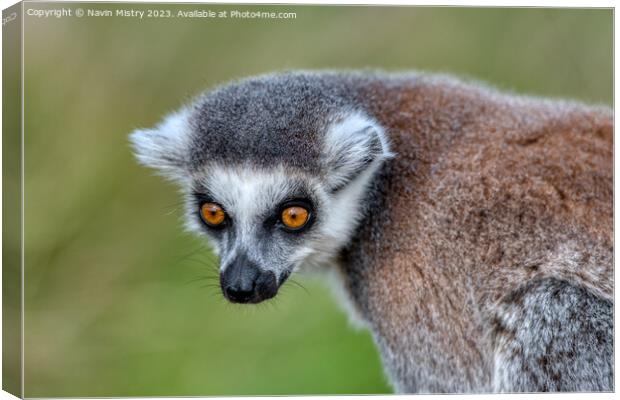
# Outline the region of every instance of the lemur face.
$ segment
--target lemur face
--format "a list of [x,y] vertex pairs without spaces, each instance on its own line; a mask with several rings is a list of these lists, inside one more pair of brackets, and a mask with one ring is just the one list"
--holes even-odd
[[330,198],[321,187],[321,182],[301,172],[296,172],[280,167],[269,169],[259,169],[250,165],[233,167],[220,165],[210,165],[203,176],[195,178],[188,196],[187,215],[188,226],[194,231],[206,235],[214,246],[220,258],[220,280],[223,293],[231,302],[258,302],[273,297],[292,272],[321,246],[321,240],[325,235],[323,229],[330,224],[322,220],[330,216],[326,209],[330,203]]
[[354,108],[327,88],[312,82],[312,75],[276,75],[246,81],[221,88],[199,99],[195,104],[169,116],[156,129],[135,131],[131,137],[138,160],[179,183],[186,197],[186,228],[208,238],[220,259],[220,281],[223,294],[230,302],[257,303],[275,296],[279,288],[296,269],[303,265],[328,263],[349,240],[361,217],[361,201],[370,179],[383,160],[390,156],[387,140],[381,127],[363,111]]

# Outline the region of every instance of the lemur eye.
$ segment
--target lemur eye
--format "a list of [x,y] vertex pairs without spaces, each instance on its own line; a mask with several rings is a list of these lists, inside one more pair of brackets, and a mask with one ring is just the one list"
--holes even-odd
[[215,203],[206,202],[201,207],[201,216],[204,222],[208,225],[212,227],[218,227],[224,222],[226,215],[222,207]]
[[284,226],[288,228],[293,230],[297,230],[305,226],[309,218],[309,214],[308,210],[302,207],[298,206],[292,206],[284,209],[281,214],[281,219]]

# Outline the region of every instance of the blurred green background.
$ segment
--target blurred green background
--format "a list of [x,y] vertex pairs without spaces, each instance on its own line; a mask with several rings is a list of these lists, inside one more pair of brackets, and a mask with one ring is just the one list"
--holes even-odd
[[[182,232],[176,189],[133,161],[126,136],[134,128],[152,126],[165,114],[208,87],[231,79],[280,69],[347,68],[415,69],[448,72],[484,80],[504,89],[544,96],[577,98],[589,102],[612,104],[612,44],[613,14],[611,10],[299,6],[263,6],[68,4],[64,8],[102,9],[249,10],[297,12],[295,20],[79,18],[25,18],[25,278],[25,396],[224,395],[390,393],[369,333],[352,329],[321,278],[310,275],[295,277],[307,290],[288,282],[274,301],[256,306],[235,306],[225,303],[213,281],[194,279],[213,274],[216,262],[201,241]],[[26,9],[60,8],[64,5],[27,3]]]

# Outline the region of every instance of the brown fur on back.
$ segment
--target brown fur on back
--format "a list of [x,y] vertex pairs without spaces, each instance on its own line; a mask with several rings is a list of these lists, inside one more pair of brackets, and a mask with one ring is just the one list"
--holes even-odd
[[[612,118],[610,110],[566,102],[543,100],[500,94],[488,89],[438,78],[369,83],[361,92],[360,99],[387,130],[396,155],[384,167],[375,184],[368,213],[353,244],[344,252],[342,267],[351,296],[370,325],[387,368],[400,392],[434,392],[487,391],[497,389],[497,345],[505,333],[500,322],[507,297],[529,284],[554,278],[583,289],[602,301],[613,301]],[[545,383],[541,388],[551,390],[556,386]]]

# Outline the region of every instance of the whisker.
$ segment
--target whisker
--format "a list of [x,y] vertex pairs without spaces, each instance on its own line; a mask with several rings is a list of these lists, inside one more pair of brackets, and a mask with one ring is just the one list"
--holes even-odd
[[197,254],[202,251],[206,251],[209,250],[202,245],[199,245],[197,249],[191,251],[187,254],[184,255],[180,257],[176,260],[177,263],[182,261]]
[[221,287],[217,284],[216,284],[211,283],[207,284],[200,286],[201,290],[203,288],[217,288]]
[[213,281],[219,280],[219,277],[215,276],[200,276],[198,277],[185,282],[186,285],[192,283],[200,281],[210,280]]
[[175,207],[175,209],[185,204],[185,200],[181,200],[179,201],[162,206],[162,209],[166,210],[171,208],[174,207]]
[[214,270],[214,271],[218,271],[216,267],[217,263],[216,262],[212,260],[208,261],[203,260],[194,258],[188,258],[183,261],[196,263]]
[[289,279],[290,282],[300,288],[308,295],[310,295],[310,293],[306,288],[305,286],[304,286],[299,282],[293,279]]

